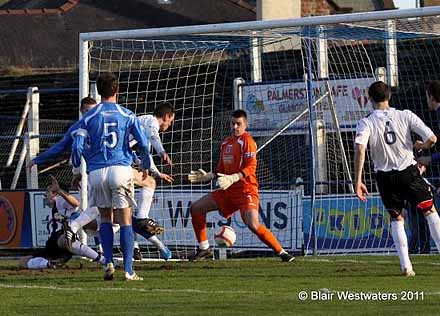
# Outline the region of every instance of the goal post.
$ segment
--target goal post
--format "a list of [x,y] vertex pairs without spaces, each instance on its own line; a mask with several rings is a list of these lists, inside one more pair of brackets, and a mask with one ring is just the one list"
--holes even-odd
[[[190,204],[214,188],[214,184],[191,185],[185,176],[193,169],[215,170],[221,141],[230,134],[229,117],[233,108],[242,108],[248,112],[249,130],[259,146],[257,175],[260,186],[260,220],[274,232],[284,248],[290,251],[310,253],[344,253],[361,252],[372,253],[393,251],[388,217],[377,193],[371,161],[367,154],[364,179],[372,195],[367,204],[360,203],[353,194],[355,125],[372,110],[366,92],[369,85],[376,80],[386,80],[394,89],[392,105],[400,109],[410,108],[432,127],[434,123],[425,106],[424,83],[439,77],[435,70],[440,61],[436,52],[440,45],[440,7],[385,11],[293,19],[135,30],[84,33],[80,35],[80,99],[89,94],[89,86],[101,72],[110,71],[118,75],[120,86],[118,102],[140,115],[152,112],[157,103],[168,101],[176,106],[176,122],[161,138],[174,163],[172,167],[161,165],[159,159],[155,158],[159,169],[175,178],[174,185],[159,182],[151,214],[167,231],[160,237],[178,256],[185,258],[196,245],[189,210]],[[267,247],[245,227],[238,213],[228,220],[214,213],[208,216],[209,239],[213,247],[213,230],[224,224],[230,225],[237,231],[237,243],[227,252],[234,254],[266,251]],[[156,255],[154,248],[148,247],[151,257]],[[431,176],[438,176],[438,170],[433,169]],[[304,184],[303,194],[296,188]]]

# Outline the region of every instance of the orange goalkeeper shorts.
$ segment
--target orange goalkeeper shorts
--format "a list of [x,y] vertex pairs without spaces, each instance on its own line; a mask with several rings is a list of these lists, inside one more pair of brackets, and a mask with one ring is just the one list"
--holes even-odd
[[231,217],[232,214],[240,209],[240,213],[242,213],[251,210],[259,210],[259,195],[254,193],[249,193],[237,192],[226,190],[217,190],[212,192],[213,197],[219,209],[220,214],[224,217],[227,218]]

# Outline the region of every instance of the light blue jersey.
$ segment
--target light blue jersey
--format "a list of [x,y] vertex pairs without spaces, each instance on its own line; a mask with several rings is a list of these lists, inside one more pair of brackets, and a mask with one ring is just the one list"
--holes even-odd
[[[72,163],[74,167],[78,167],[81,162],[81,156],[84,156],[87,163],[87,172],[111,166],[130,166],[133,160],[132,153],[129,146],[129,135],[132,134],[138,143],[143,169],[148,169],[150,165],[148,141],[140,126],[139,121],[133,112],[115,103],[105,102],[100,104],[86,114],[81,121],[80,127],[77,132],[72,147]],[[84,151],[87,143],[87,151]]]
[[62,153],[66,151],[70,151],[72,146],[73,140],[76,133],[80,126],[80,121],[77,121],[71,126],[65,134],[62,139],[52,146],[46,151],[36,157],[32,160],[35,164],[39,165],[44,163],[52,159],[56,158]]

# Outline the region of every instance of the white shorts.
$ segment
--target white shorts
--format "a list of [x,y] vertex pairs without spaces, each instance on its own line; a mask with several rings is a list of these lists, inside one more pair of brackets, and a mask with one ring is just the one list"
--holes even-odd
[[89,172],[89,184],[91,191],[89,206],[95,206],[101,208],[121,208],[132,207],[136,205],[134,199],[134,191],[133,174],[131,166],[109,166]]

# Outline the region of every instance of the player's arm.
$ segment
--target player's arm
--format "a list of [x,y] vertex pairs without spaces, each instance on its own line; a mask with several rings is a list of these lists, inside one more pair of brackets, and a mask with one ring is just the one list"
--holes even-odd
[[71,149],[72,145],[72,137],[71,133],[77,128],[78,124],[76,123],[71,126],[61,140],[52,146],[47,150],[36,157],[32,160],[28,167],[33,167],[31,166],[35,164],[39,165],[47,161],[55,158],[62,153],[66,151]]
[[73,142],[72,147],[72,152],[71,156],[72,164],[74,168],[78,168],[81,164],[81,159],[85,146],[88,133],[86,129],[84,124],[81,124],[81,128],[79,128],[76,132]]
[[159,170],[155,164],[153,158],[151,154],[150,156],[150,169],[149,169],[153,176],[161,179],[166,181],[166,182],[170,183],[174,182],[174,178],[169,175],[160,171]]
[[[191,171],[188,175],[188,180],[192,183],[201,183],[208,182],[212,180],[217,178],[216,174],[212,172],[206,172],[206,171],[202,169],[197,169],[199,170],[191,170]],[[221,174],[224,173],[224,167],[222,158],[222,147],[221,149],[220,158],[217,164],[216,172]]]
[[64,200],[72,206],[75,207],[79,207],[80,204],[78,200],[72,195],[60,188],[59,184],[55,177],[51,175],[49,177],[51,181],[51,186],[53,191],[57,192]]
[[415,114],[411,111],[405,109],[405,113],[409,116],[410,129],[417,134],[422,137],[422,141],[416,141],[414,145],[414,149],[418,151],[422,150],[429,149],[434,146],[437,141],[437,138],[431,129]]
[[72,140],[70,136],[70,135],[65,134],[62,139],[52,146],[47,150],[33,159],[31,163],[39,165],[41,164],[56,157],[63,152],[67,150],[70,150],[72,144]]
[[368,142],[370,135],[370,131],[368,126],[365,122],[361,121],[358,125],[356,130],[355,147],[355,191],[357,196],[362,202],[366,202],[366,196],[368,195],[368,191],[365,185],[362,181],[363,166],[364,166],[366,151]]
[[144,170],[148,170],[150,167],[150,157],[149,146],[148,141],[140,125],[139,119],[133,114],[131,117],[132,120],[131,133],[136,141],[137,141],[138,146],[138,150],[140,154],[141,164],[141,168]]
[[221,189],[225,190],[229,188],[233,184],[239,181],[244,178],[256,173],[257,162],[256,155],[256,149],[257,151],[256,143],[251,139],[244,139],[241,156],[242,166],[241,170],[238,172],[230,175],[226,175],[222,173],[218,173],[218,184]]
[[158,127],[152,124],[151,124],[147,126],[146,125],[147,134],[149,138],[149,140],[154,149],[167,164],[172,165],[172,163],[171,159],[164,149],[159,133],[159,131]]

